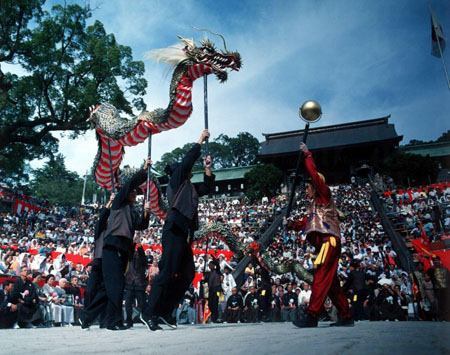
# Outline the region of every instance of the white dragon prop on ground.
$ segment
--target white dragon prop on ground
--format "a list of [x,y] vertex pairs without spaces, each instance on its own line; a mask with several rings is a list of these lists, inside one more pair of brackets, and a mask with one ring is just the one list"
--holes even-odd
[[[114,182],[119,187],[119,167],[123,157],[125,146],[134,146],[145,141],[150,133],[154,134],[177,128],[184,124],[192,112],[192,104],[191,91],[195,80],[209,74],[215,74],[220,82],[225,82],[228,76],[227,69],[238,71],[242,65],[240,54],[235,51],[228,51],[224,40],[224,50],[218,51],[209,39],[202,40],[198,48],[193,40],[177,36],[182,42],[169,48],[154,50],[147,53],[147,57],[159,62],[167,63],[174,69],[171,81],[169,94],[170,100],[166,109],[159,108],[150,112],[144,111],[136,117],[130,120],[120,117],[118,110],[112,105],[104,103],[96,107],[90,118],[95,127],[99,147],[94,163],[95,179],[102,188],[112,189],[110,165],[111,158]],[[152,212],[163,219],[167,213],[161,199],[156,179],[152,179],[150,185],[150,199]],[[108,141],[110,145],[111,154],[109,154]]]

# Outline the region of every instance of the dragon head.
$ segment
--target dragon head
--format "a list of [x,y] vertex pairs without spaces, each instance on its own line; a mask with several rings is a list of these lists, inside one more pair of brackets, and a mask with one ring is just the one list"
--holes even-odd
[[242,65],[241,55],[236,51],[230,51],[225,48],[225,49],[219,51],[211,40],[205,39],[200,41],[200,45],[198,48],[192,39],[186,39],[178,35],[178,37],[184,45],[183,50],[188,60],[194,63],[207,65],[212,68],[214,73],[220,82],[224,82],[228,79],[228,74],[227,70],[239,71]]

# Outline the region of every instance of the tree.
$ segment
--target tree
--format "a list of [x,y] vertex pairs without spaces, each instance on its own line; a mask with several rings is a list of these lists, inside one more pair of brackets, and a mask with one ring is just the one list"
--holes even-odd
[[[194,143],[188,143],[181,147],[176,148],[170,152],[163,154],[160,161],[156,162],[153,167],[154,169],[162,174],[165,174],[164,170],[166,166],[177,162],[181,162],[186,153],[193,147]],[[193,171],[198,171],[203,169],[203,162],[199,159],[194,163]]]
[[229,151],[223,157],[224,161],[223,162],[222,167],[248,166],[256,163],[257,157],[258,152],[259,154],[260,145],[258,141],[254,136],[247,132],[240,132],[236,137],[229,138],[229,136],[221,134],[214,142],[221,144],[223,146],[228,147]]
[[437,142],[450,142],[450,130],[447,130],[449,131],[443,133],[436,141]]
[[269,197],[273,197],[276,193],[282,181],[283,177],[282,171],[278,168],[271,164],[264,164],[256,167],[251,170],[244,175],[245,180],[247,188],[245,193],[247,197],[252,201],[258,200],[265,196]]
[[427,142],[420,140],[419,140],[414,139],[410,140],[408,144],[407,145],[407,146],[414,145],[419,145],[424,144]]
[[[209,143],[210,155],[212,156],[214,168],[226,168],[240,166],[248,166],[256,163],[260,145],[257,139],[248,132],[240,133],[235,137],[229,137],[225,135],[221,135],[213,141]],[[184,156],[192,147],[194,143],[189,143],[180,148],[177,148],[170,152],[164,154],[159,161],[154,164],[154,168],[161,173],[164,173],[164,169],[166,165],[181,161]],[[198,171],[203,169],[203,164],[201,160],[197,160],[193,168],[193,171]]]
[[67,170],[65,166],[64,156],[58,153],[56,156],[51,158],[42,168],[34,169],[33,174],[34,176],[30,183],[30,187],[32,195],[40,199],[48,199],[51,204],[60,204],[64,205],[73,204],[79,204],[81,200],[83,185],[83,179],[80,178],[77,173]]
[[48,12],[42,10],[43,1],[19,0],[2,0],[0,8],[0,64],[4,62],[17,64],[26,70],[26,75],[18,76],[10,73],[0,74],[0,180],[6,177],[19,179],[27,161],[37,158],[51,157],[57,152],[58,140],[51,133],[59,131],[69,131],[72,139],[89,128],[89,123],[85,121],[89,114],[89,106],[102,101],[109,102],[130,115],[134,109],[141,110],[145,108],[142,98],[146,91],[147,81],[143,78],[144,70],[143,62],[133,60],[131,48],[117,43],[113,34],[107,34],[102,23],[96,20],[90,27],[85,23],[92,15],[90,8],[77,5],[55,6]]
[[428,184],[430,180],[433,181],[436,179],[439,170],[438,165],[429,155],[425,157],[420,155],[405,153],[396,150],[390,157],[386,158],[382,165],[383,172],[392,177],[398,186],[408,186],[408,177],[410,180],[411,185],[424,185]]

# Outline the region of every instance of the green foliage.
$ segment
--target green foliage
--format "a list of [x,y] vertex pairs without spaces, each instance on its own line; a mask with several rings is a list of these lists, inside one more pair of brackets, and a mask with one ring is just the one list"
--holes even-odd
[[[210,154],[213,159],[214,168],[223,168],[243,166],[248,166],[256,163],[260,146],[258,140],[248,132],[241,132],[235,137],[229,137],[225,135],[221,135],[213,141],[209,143]],[[154,169],[163,174],[165,166],[176,162],[180,162],[185,155],[192,147],[194,143],[186,143],[183,147],[174,149],[173,151],[163,154],[160,161],[156,162],[154,165]],[[203,169],[203,163],[201,159],[196,161],[192,171],[198,171]]]
[[247,198],[252,201],[258,200],[265,196],[270,198],[275,195],[282,181],[283,177],[282,171],[278,168],[271,164],[263,164],[265,165],[260,165],[254,168],[245,174],[245,179],[247,188],[245,193]]
[[419,145],[424,144],[427,142],[420,140],[413,139],[406,145]]
[[450,130],[447,130],[449,131],[443,133],[440,137],[435,140],[428,141],[428,142],[420,140],[413,139],[405,146],[416,145],[425,144],[429,143],[448,142],[450,142]]
[[[81,203],[84,181],[84,177],[82,178],[75,172],[70,171],[66,169],[64,158],[60,153],[53,157],[40,168],[33,170],[33,178],[29,185],[32,195],[41,199],[48,199],[51,204],[68,205],[76,205]],[[92,175],[88,175],[87,179],[85,197],[86,203],[92,202],[92,197],[95,192],[98,195],[97,200],[103,197],[103,191],[99,190],[97,185],[94,181]]]
[[423,156],[396,151],[383,162],[383,172],[392,177],[398,186],[408,186],[408,177],[412,186],[425,185],[429,183],[429,178],[432,182],[436,179],[439,170],[438,165],[430,156],[423,157]]
[[247,132],[241,132],[235,137],[231,137],[221,134],[213,141],[225,148],[220,155],[221,160],[219,165],[223,168],[242,166],[248,166],[256,163],[258,152],[259,154],[260,145],[258,141],[254,136]]
[[[176,148],[170,152],[164,153],[161,158],[161,160],[156,162],[153,166],[154,169],[162,174],[165,174],[164,170],[166,166],[172,164],[176,162],[180,162],[188,151],[193,147],[194,143],[188,143],[181,147]],[[197,171],[202,169],[202,163],[201,159],[198,159],[193,167],[193,171]]]
[[89,123],[85,121],[89,114],[89,106],[102,101],[109,102],[127,113],[132,113],[133,109],[141,110],[146,107],[142,100],[147,84],[144,78],[144,62],[133,60],[131,48],[117,43],[113,34],[107,34],[102,23],[96,20],[90,27],[85,23],[92,15],[90,8],[74,4],[54,6],[50,12],[41,10],[44,1],[30,0],[2,0],[0,8],[0,64],[4,62],[16,64],[27,71],[21,76],[0,72],[0,179],[26,180],[25,166],[29,160],[46,157],[51,157],[57,152],[58,140],[51,133],[58,131],[68,131],[72,138],[89,129]]
[[437,142],[450,142],[450,130],[447,130],[449,131],[443,133],[436,141]]

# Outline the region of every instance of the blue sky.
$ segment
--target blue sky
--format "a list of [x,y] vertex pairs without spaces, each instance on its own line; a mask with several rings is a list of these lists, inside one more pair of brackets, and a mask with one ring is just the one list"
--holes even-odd
[[[221,133],[232,135],[247,130],[262,141],[264,133],[301,129],[303,124],[298,117],[298,108],[306,99],[316,99],[323,106],[323,117],[315,126],[334,124],[368,119],[391,115],[390,122],[395,124],[398,134],[404,135],[403,145],[411,139],[432,140],[450,128],[450,96],[440,59],[430,55],[431,44],[430,19],[427,1],[418,0],[342,1],[329,0],[277,1],[193,1],[105,0],[99,3],[92,17],[104,23],[107,32],[114,33],[119,43],[131,46],[135,59],[142,59],[146,50],[165,47],[177,42],[177,35],[201,39],[204,35],[190,28],[190,24],[222,33],[226,38],[228,47],[241,53],[244,65],[240,73],[232,72],[226,84],[220,84],[212,77],[208,81],[210,128],[213,138]],[[197,139],[203,127],[203,85],[201,80],[194,83],[193,99],[194,113],[185,125],[176,130],[154,136],[153,160],[158,160],[163,153]],[[80,173],[91,167],[97,147],[93,134],[90,132],[74,141],[62,139],[59,150],[65,155],[69,168]],[[165,66],[146,61],[146,75],[149,85],[145,99],[149,110],[167,106],[169,79],[163,79]],[[431,3],[446,33],[450,33],[450,2],[446,0],[432,0]],[[126,150],[124,164],[139,165],[146,154],[146,144]],[[450,66],[450,48],[443,55]],[[47,6],[58,2],[49,0]],[[210,38],[219,45],[218,38]]]

